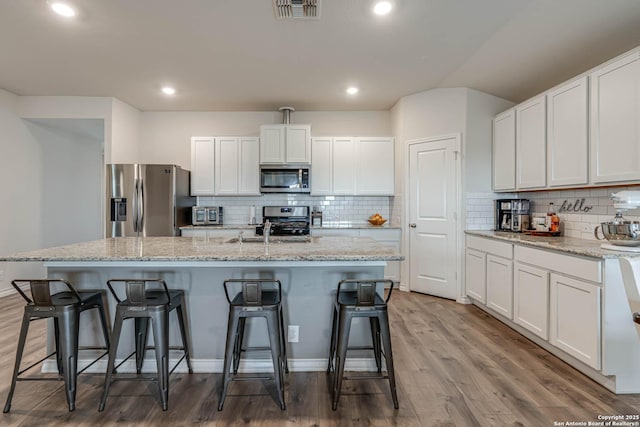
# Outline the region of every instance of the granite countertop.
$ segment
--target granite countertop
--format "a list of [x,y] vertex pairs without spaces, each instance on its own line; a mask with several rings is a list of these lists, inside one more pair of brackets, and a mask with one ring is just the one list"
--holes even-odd
[[250,225],[252,224],[223,224],[221,225],[190,225],[179,227],[180,230],[218,230],[229,229],[233,230],[238,229],[251,229],[255,230],[256,224]]
[[570,254],[585,256],[603,259],[609,258],[632,257],[640,256],[640,252],[619,251],[600,248],[602,241],[572,238],[559,236],[538,236],[500,231],[482,231],[466,230],[465,234],[483,237],[492,238],[522,245],[545,249],[554,250]]
[[[320,230],[325,229],[399,229],[402,227],[388,225],[388,223],[381,226],[375,226],[365,221],[332,221],[330,222],[323,222],[323,226],[311,226],[311,229],[316,229]],[[180,227],[181,230],[205,230],[210,229],[210,230],[233,229],[255,229],[257,224],[252,225],[246,224],[225,224],[221,225],[189,225]]]
[[370,238],[332,237],[311,237],[308,242],[281,242],[275,241],[267,245],[261,242],[237,243],[227,237],[206,238],[202,237],[118,237],[98,240],[20,253],[0,257],[0,261],[36,261],[40,262],[55,261],[59,262],[72,261],[248,261],[398,261],[405,258],[391,247],[385,246]]

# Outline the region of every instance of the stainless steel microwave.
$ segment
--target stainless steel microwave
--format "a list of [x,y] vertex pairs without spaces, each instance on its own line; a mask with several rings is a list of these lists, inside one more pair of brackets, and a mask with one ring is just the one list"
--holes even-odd
[[199,206],[192,206],[192,225],[221,225],[223,222],[223,207]]
[[263,193],[310,193],[310,172],[309,165],[261,165],[260,170],[260,191]]

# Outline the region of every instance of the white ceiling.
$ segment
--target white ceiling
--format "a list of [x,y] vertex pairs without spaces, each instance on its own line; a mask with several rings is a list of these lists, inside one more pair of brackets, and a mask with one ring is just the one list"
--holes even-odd
[[[370,14],[371,0],[322,0],[320,20],[276,21],[271,0],[73,0],[82,14],[73,22],[52,14],[44,0],[0,0],[0,87],[19,95],[44,95],[113,96],[143,111],[268,111],[287,104],[299,110],[389,110],[401,96],[441,87],[468,87],[519,102],[640,44],[640,0],[395,0],[397,7],[390,16],[378,17]],[[179,92],[171,99],[159,93],[161,85],[173,84]],[[352,83],[362,89],[356,97],[348,97],[343,90]]]

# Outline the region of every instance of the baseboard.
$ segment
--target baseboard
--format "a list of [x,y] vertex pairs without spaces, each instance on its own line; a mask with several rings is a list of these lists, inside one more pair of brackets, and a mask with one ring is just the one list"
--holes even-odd
[[[327,359],[288,359],[288,367],[291,372],[321,372],[327,370]],[[240,361],[239,372],[246,373],[252,373],[273,372],[273,365],[271,359],[244,359]],[[191,359],[193,373],[221,373],[223,369],[223,359]],[[345,362],[345,371],[371,371],[376,370],[375,359],[371,358],[350,358]],[[84,372],[91,373],[105,373],[107,365],[107,360],[100,360]],[[58,371],[56,361],[51,358],[43,362],[42,373],[54,373]],[[117,369],[119,373],[136,373],[135,361],[131,360],[126,362]],[[142,370],[143,374],[156,372],[156,365],[153,356],[149,360],[145,360]],[[179,373],[188,373],[186,364],[183,360],[174,372]],[[79,371],[90,363],[91,359],[78,359],[78,366]],[[171,359],[168,366],[173,367],[178,359]]]

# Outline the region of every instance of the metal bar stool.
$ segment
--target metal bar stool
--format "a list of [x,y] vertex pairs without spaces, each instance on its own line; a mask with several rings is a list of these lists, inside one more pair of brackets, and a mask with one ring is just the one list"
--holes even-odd
[[[282,299],[281,284],[279,280],[265,279],[230,279],[223,282],[226,297],[229,303],[229,314],[223,373],[222,387],[219,401],[218,410],[222,410],[230,380],[274,379],[281,409],[285,410],[284,391],[284,372],[288,372],[282,306]],[[236,377],[242,352],[255,350],[271,350],[274,369],[273,377],[269,376],[250,376]],[[246,318],[264,317],[266,321],[270,344],[270,347],[243,347],[243,342]],[[231,299],[229,295],[229,285],[233,283],[241,284],[242,289]],[[262,288],[264,284],[273,286],[269,289]]]
[[[192,370],[188,340],[189,334],[184,318],[185,294],[183,290],[169,290],[164,279],[114,279],[107,282],[108,287],[117,303],[112,339],[113,344],[110,350],[102,397],[99,406],[99,412],[104,410],[111,382],[117,380],[134,380],[153,381],[157,382],[163,411],[168,410],[168,377],[182,361],[186,359],[189,375]],[[145,350],[155,350],[157,373],[157,377],[114,377],[114,371],[134,355],[136,360],[136,373],[140,374],[144,360]],[[115,361],[123,323],[127,319],[135,319],[135,350],[116,366]],[[182,341],[182,346],[169,346],[169,311],[176,310]],[[169,369],[169,350],[181,350],[183,354],[170,371]],[[113,289],[113,283],[121,283],[125,285],[126,299],[122,300]],[[148,323],[151,318],[155,346],[147,346],[148,328]],[[155,287],[149,287],[148,284],[155,284]]]
[[[17,349],[12,381],[3,412],[8,413],[11,407],[11,403],[17,381],[38,380],[64,380],[66,395],[69,411],[74,411],[75,405],[77,375],[83,372],[107,354],[110,346],[109,331],[102,292],[98,291],[76,291],[68,281],[60,279],[35,279],[33,280],[14,280],[10,283],[26,301]],[[27,367],[21,370],[20,367],[29,326],[32,320],[52,318],[54,322],[55,342],[55,351]],[[106,346],[79,346],[79,321],[80,313],[92,309],[98,309],[104,340]],[[39,364],[55,354],[59,373],[58,378],[28,377],[23,378],[19,376]],[[102,354],[81,370],[77,371],[78,355],[78,350],[105,350]],[[31,298],[26,295],[19,286],[29,283]]]
[[[336,410],[340,396],[342,381],[352,379],[375,378],[388,379],[392,398],[395,409],[399,409],[396,387],[387,308],[387,304],[391,296],[394,281],[388,280],[365,280],[351,279],[339,281],[334,305],[330,346],[327,374],[334,374],[331,379],[332,409]],[[373,350],[377,368],[377,374],[352,378],[344,377],[344,368],[348,350]],[[358,317],[369,318],[372,338],[372,346],[349,347],[348,342],[352,319]],[[384,293],[384,285],[388,285],[388,294],[384,300],[376,290],[381,285]],[[382,355],[386,360],[387,375],[382,374]]]

